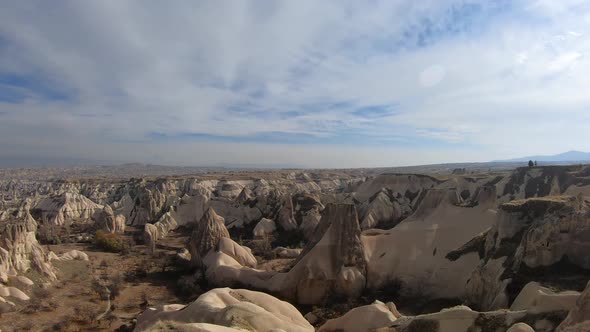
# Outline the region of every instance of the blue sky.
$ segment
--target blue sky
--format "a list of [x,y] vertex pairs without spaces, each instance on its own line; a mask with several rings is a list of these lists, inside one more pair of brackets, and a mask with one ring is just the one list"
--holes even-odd
[[551,154],[571,150],[590,150],[590,92],[590,37],[590,4],[580,0],[551,1],[545,0],[307,1],[114,1],[57,1],[0,1],[0,158],[55,158],[182,165],[241,164],[289,164],[316,167],[363,167],[494,160],[537,154]]

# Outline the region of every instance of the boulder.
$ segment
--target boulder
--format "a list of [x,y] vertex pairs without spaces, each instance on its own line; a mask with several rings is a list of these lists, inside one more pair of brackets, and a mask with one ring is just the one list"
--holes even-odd
[[229,237],[224,237],[219,240],[218,246],[218,251],[223,253],[231,257],[237,261],[241,266],[245,266],[253,268],[256,268],[257,264],[257,260],[251,252],[250,248],[242,246],[235,242]]
[[535,332],[533,328],[526,324],[521,322],[522,323],[517,323],[511,326],[507,331],[508,332]]
[[9,297],[22,301],[26,301],[30,300],[30,297],[23,292],[17,288],[13,287],[7,287],[3,285],[0,285],[0,296],[4,298]]
[[276,231],[276,226],[274,221],[270,219],[264,218],[262,218],[254,228],[253,232],[253,236],[258,237],[263,237],[269,235],[270,235]]
[[526,310],[530,313],[546,313],[560,311],[569,311],[574,308],[581,293],[574,291],[568,291],[556,292],[535,282],[530,282],[523,288],[510,307],[510,310],[516,311],[521,310]]
[[48,260],[69,261],[76,260],[87,261],[89,260],[89,256],[85,253],[81,251],[76,250],[72,250],[58,256],[54,252],[50,252],[48,255]]
[[272,250],[274,251],[277,256],[277,257],[284,258],[296,258],[301,254],[302,250],[303,249],[297,249],[281,247],[276,247],[276,248]]
[[384,328],[390,326],[395,320],[401,316],[393,303],[384,304],[383,302],[377,301],[375,303],[355,308],[338,318],[329,320],[317,330],[320,332],[358,332],[373,331],[380,328]]
[[458,306],[450,308],[444,309],[436,313],[413,316],[404,316],[400,317],[389,326],[394,331],[425,331],[448,332],[496,331],[506,331],[517,322],[526,318],[526,311],[521,311],[515,312],[504,310],[485,312],[481,312],[475,311],[466,306]]

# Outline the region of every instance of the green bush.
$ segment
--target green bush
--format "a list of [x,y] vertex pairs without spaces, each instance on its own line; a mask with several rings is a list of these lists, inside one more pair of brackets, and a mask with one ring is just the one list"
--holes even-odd
[[132,244],[130,240],[118,234],[114,233],[107,233],[102,230],[98,230],[95,235],[94,240],[94,244],[98,247],[106,251],[111,252],[120,252],[125,253],[130,251]]

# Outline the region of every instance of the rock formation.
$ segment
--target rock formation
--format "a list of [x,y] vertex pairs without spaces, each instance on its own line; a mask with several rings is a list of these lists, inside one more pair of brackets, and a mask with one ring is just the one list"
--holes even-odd
[[[187,306],[181,305],[167,305],[148,309],[138,317],[135,331],[153,331],[155,325],[159,322],[172,322],[178,330],[190,327],[192,323],[205,323],[215,326],[231,328],[232,329],[215,329],[211,326],[205,327],[212,331],[240,331],[244,330],[256,332],[282,331],[289,332],[311,332],[315,330],[292,305],[264,293],[240,289],[221,288],[209,291]],[[207,329],[198,329],[195,331],[207,331]]]
[[156,244],[159,238],[158,229],[155,225],[151,224],[147,223],[149,224],[145,224],[144,229],[143,238],[149,254],[154,254],[156,248]]
[[585,275],[584,270],[590,269],[590,258],[585,254],[590,246],[585,235],[590,231],[590,215],[588,205],[583,199],[572,197],[551,197],[515,201],[501,205],[497,221],[487,234],[484,241],[479,241],[472,250],[482,253],[482,262],[472,274],[467,285],[468,300],[472,303],[477,303],[485,309],[507,307],[526,283],[542,278],[548,280],[560,280],[562,276],[575,277],[575,270]]
[[237,283],[273,292],[279,294],[284,298],[304,304],[315,304],[320,303],[328,296],[333,294],[352,297],[358,297],[366,286],[366,263],[361,240],[361,233],[357,215],[354,205],[344,204],[328,204],[322,213],[322,219],[316,230],[316,236],[301,254],[297,262],[292,269],[285,273],[270,272],[252,269],[239,263],[234,259],[220,252],[213,251],[206,257],[207,277],[210,282],[217,285]]
[[273,234],[276,230],[276,226],[274,221],[270,219],[264,218],[262,218],[256,225],[253,231],[253,236],[258,237],[262,237],[267,236]]
[[58,225],[63,225],[69,222],[86,222],[90,221],[93,215],[104,208],[100,205],[93,202],[81,194],[67,192],[62,194],[47,197],[42,199],[33,206],[33,208],[39,216],[39,221],[47,224]]
[[173,216],[171,212],[166,212],[168,213],[163,214],[160,218],[154,225],[157,229],[158,231],[158,235],[160,239],[166,237],[168,234],[170,232],[178,227],[178,224],[176,220]]
[[590,330],[590,281],[584,290],[577,300],[575,307],[570,310],[568,315],[564,321],[560,324],[556,330],[556,332],[581,332]]
[[466,252],[460,260],[449,260],[447,255],[477,235],[485,231],[495,222],[496,212],[486,206],[464,207],[458,205],[459,199],[455,189],[430,189],[414,213],[392,229],[386,230],[368,230],[363,233],[362,239],[367,259],[368,288],[377,289],[386,285],[393,280],[401,280],[408,291],[418,290],[425,295],[436,297],[451,298],[464,296],[465,286],[471,273],[481,261],[476,249]]
[[517,323],[511,326],[507,331],[508,332],[535,332],[532,327],[531,328],[528,324],[524,323],[520,322],[522,323]]
[[387,189],[383,188],[366,202],[362,209],[363,219],[360,227],[364,230],[377,227],[379,225],[392,227],[403,218],[412,213],[412,203],[410,199],[398,193],[394,193]]
[[300,193],[293,196],[292,201],[294,202],[295,218],[298,225],[306,239],[310,239],[313,235],[313,233],[321,218],[321,213],[325,207],[318,196],[307,193]]
[[568,312],[575,307],[577,301],[580,296],[580,293],[576,291],[566,291],[556,292],[535,282],[530,282],[524,287],[509,308],[513,311],[526,310],[530,313],[537,314],[564,311]]
[[36,240],[35,233],[36,229],[29,224],[21,222],[16,222],[12,223],[5,223],[1,225],[0,234],[0,274],[15,275],[19,273],[25,272],[32,268],[34,268],[50,280],[56,280],[55,270],[48,261],[43,249]]
[[390,326],[397,318],[402,317],[392,302],[385,304],[382,302],[376,301],[375,303],[368,305],[355,308],[351,310],[344,315],[338,318],[329,320],[316,331],[320,332],[354,332],[371,331]]
[[283,199],[281,208],[278,215],[278,223],[283,230],[288,231],[295,230],[298,226],[297,222],[295,218],[294,209],[291,195],[286,195]]
[[50,261],[54,260],[63,261],[70,261],[74,260],[87,261],[89,260],[89,256],[85,253],[81,251],[77,250],[71,250],[58,256],[53,251],[49,252],[48,256],[48,260]]
[[221,238],[229,238],[230,236],[228,231],[224,223],[224,218],[217,215],[213,208],[209,208],[199,222],[195,225],[187,246],[191,255],[192,265],[195,266],[201,266],[203,257],[208,254],[210,250],[215,248],[219,242]]
[[217,251],[224,254],[229,256],[236,260],[241,266],[256,268],[257,264],[257,259],[253,256],[251,251],[248,247],[242,246],[238,244],[228,237],[221,237],[217,245]]
[[123,233],[125,229],[125,218],[123,215],[119,215],[115,216],[113,210],[109,205],[105,205],[103,209],[99,212],[96,218],[96,222],[99,228],[107,232],[112,233]]
[[132,197],[134,201],[134,205],[127,220],[130,225],[143,225],[151,222],[155,222],[165,205],[166,201],[166,197],[156,188],[149,189],[145,186],[140,186],[137,190],[136,196]]
[[247,187],[244,187],[240,193],[236,198],[235,201],[239,204],[246,204],[252,201],[253,199],[253,194],[251,190]]

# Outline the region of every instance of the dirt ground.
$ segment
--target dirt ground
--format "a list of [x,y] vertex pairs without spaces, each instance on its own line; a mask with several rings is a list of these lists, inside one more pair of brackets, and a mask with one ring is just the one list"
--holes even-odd
[[[148,256],[145,244],[135,244],[131,251],[125,254],[105,252],[90,243],[77,243],[53,245],[43,245],[47,252],[52,251],[59,255],[74,249],[88,253],[89,261],[51,261],[58,273],[58,281],[49,284],[33,270],[24,275],[36,283],[28,289],[20,287],[31,297],[30,301],[19,303],[17,311],[0,315],[0,330],[4,332],[21,331],[127,331],[132,327],[137,316],[149,306],[176,303],[189,303],[211,288],[202,279],[195,277],[195,273],[175,261],[176,252],[185,247],[190,231],[186,229],[177,229],[158,243],[156,253]],[[278,259],[266,260],[262,257],[257,257],[260,263],[259,268],[265,270],[284,271],[289,269],[294,259]],[[128,228],[124,236],[137,242],[140,229]],[[104,285],[108,285],[114,298],[108,307],[107,297],[104,293]]]
[[[176,252],[176,246],[167,245],[165,249],[160,248],[155,256],[147,256],[145,245],[136,245],[129,254],[112,253],[100,251],[91,244],[78,243],[74,244],[49,245],[44,247],[59,254],[75,249],[89,254],[89,261],[52,261],[58,272],[58,281],[51,284],[41,285],[42,278],[33,271],[25,275],[36,283],[30,289],[24,289],[31,297],[30,301],[19,303],[19,311],[0,315],[0,331],[112,331],[124,325],[131,325],[133,320],[149,305],[176,303],[186,303],[185,295],[179,297],[177,283],[179,277],[188,272],[169,267]],[[96,281],[115,281],[120,290],[109,307],[105,295],[98,291]],[[183,243],[181,236],[171,236],[169,243],[176,245]],[[100,321],[95,318],[108,309],[108,312]],[[189,294],[189,297],[195,297],[199,294]]]

